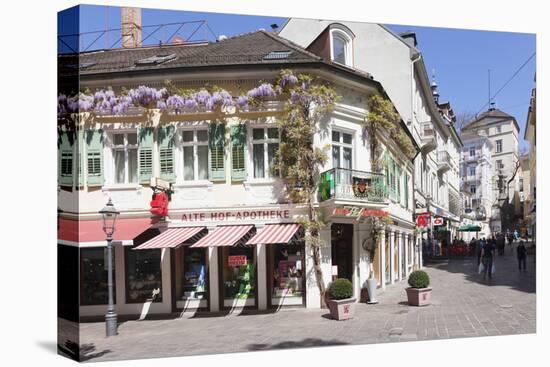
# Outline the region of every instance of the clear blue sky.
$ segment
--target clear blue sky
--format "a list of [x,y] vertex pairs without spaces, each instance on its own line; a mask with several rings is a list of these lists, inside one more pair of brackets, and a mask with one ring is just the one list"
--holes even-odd
[[[456,115],[465,112],[476,113],[482,109],[487,109],[488,93],[488,70],[491,69],[491,90],[493,95],[535,51],[535,35],[528,34],[407,26],[397,25],[389,25],[394,32],[412,31],[416,33],[419,48],[422,52],[429,76],[435,70],[441,100],[450,100]],[[201,26],[193,36],[193,40],[214,40],[215,36],[224,35],[230,36],[252,31],[262,28],[269,30],[272,23],[283,25],[285,18],[161,10],[143,9],[142,14],[142,26],[201,20],[207,20],[208,26]],[[535,56],[495,98],[496,106],[502,110],[516,117],[521,129],[520,136],[523,147],[523,133],[531,92],[534,85],[535,65]],[[80,14],[80,33],[86,32],[120,28],[120,7],[91,6],[83,5]],[[103,48],[108,48],[120,40],[120,32],[113,31],[101,36],[96,42],[91,44],[101,34],[97,33],[86,35],[81,38],[80,50]],[[178,25],[164,27],[144,42],[152,45],[166,39],[176,32],[187,39],[195,30],[198,24],[187,24],[178,30]],[[73,33],[74,23],[60,20],[59,29],[60,34]],[[156,28],[145,28],[144,37],[149,33]],[[69,43],[70,39],[64,38]]]

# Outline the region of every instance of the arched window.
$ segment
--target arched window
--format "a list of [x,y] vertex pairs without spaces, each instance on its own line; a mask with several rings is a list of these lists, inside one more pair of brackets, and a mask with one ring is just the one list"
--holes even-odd
[[352,66],[352,38],[344,31],[340,29],[335,28],[330,30],[331,38],[331,57],[332,61],[343,65]]

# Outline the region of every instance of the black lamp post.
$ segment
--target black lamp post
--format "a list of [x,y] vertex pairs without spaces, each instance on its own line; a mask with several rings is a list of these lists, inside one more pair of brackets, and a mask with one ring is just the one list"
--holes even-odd
[[103,229],[107,237],[107,252],[108,274],[108,309],[105,317],[106,323],[106,337],[117,335],[117,315],[114,308],[113,289],[113,275],[112,252],[112,237],[115,230],[115,224],[117,216],[120,214],[116,209],[112,203],[111,198],[109,200],[105,207],[99,212],[102,216],[103,222]]

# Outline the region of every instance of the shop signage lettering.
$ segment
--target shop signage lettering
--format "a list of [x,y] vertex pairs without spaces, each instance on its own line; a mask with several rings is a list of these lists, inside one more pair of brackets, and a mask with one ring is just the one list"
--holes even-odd
[[247,257],[244,255],[231,255],[233,256],[228,256],[228,266],[231,267],[238,267],[243,266],[247,264]]
[[373,209],[361,208],[350,206],[346,206],[342,207],[338,207],[333,210],[333,215],[341,216],[368,217],[383,217],[388,215],[388,212],[384,211],[385,210]]
[[290,219],[290,214],[289,210],[262,210],[250,211],[245,210],[241,211],[228,211],[222,212],[200,213],[186,213],[182,214],[181,220],[189,222],[216,221],[229,221],[233,220],[237,221],[242,220],[262,220],[285,219]]

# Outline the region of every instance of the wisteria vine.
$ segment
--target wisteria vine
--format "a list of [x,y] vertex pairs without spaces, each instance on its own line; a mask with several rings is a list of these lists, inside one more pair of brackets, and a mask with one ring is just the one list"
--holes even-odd
[[[111,88],[98,90],[93,93],[81,92],[77,95],[68,96],[60,93],[57,100],[58,118],[72,113],[87,112],[92,112],[102,115],[109,115],[120,116],[126,114],[131,107],[138,107],[173,112],[177,114],[195,112],[213,112],[223,108],[234,107],[240,111],[249,111],[251,106],[257,106],[266,101],[278,99],[285,91],[292,89],[291,93],[293,100],[299,93],[295,90],[298,84],[298,77],[289,70],[282,70],[280,76],[274,84],[268,83],[263,83],[241,95],[234,97],[226,90],[217,87],[210,91],[204,88],[184,94],[174,93],[169,93],[167,88],[157,89],[143,85],[127,91],[123,89],[118,96]],[[304,91],[309,88],[310,83],[303,82],[301,87]]]

